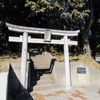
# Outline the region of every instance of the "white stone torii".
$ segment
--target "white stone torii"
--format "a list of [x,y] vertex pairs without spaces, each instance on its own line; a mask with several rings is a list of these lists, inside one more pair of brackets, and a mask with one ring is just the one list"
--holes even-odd
[[[23,36],[17,37],[15,37],[9,36],[9,41],[12,42],[23,42],[22,49],[21,67],[21,73],[20,77],[21,83],[25,88],[26,86],[26,74],[27,58],[27,51],[28,43],[38,43],[43,44],[41,43],[46,44],[60,44],[64,45],[64,53],[65,69],[65,73],[66,83],[66,87],[71,86],[71,79],[69,61],[69,50],[68,45],[77,45],[77,41],[70,41],[72,40],[68,39],[68,36],[77,36],[79,32],[79,30],[73,31],[57,30],[50,29],[40,28],[27,27],[23,26],[16,25],[8,23],[6,23],[7,26],[10,31],[14,31],[16,32],[23,33]],[[42,39],[28,37],[28,33],[35,34],[33,33],[40,34],[44,34],[44,37],[46,38]],[[51,35],[65,36],[64,37],[64,38],[60,40],[51,39]]]

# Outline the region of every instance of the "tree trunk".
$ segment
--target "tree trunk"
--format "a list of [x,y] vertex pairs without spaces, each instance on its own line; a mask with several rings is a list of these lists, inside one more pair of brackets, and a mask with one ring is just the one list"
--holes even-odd
[[89,0],[89,4],[90,12],[89,18],[85,26],[82,20],[80,22],[80,31],[82,36],[83,50],[84,54],[87,56],[91,57],[90,47],[89,40],[89,31],[91,27],[93,20],[93,7],[92,0]]
[[83,33],[83,41],[82,39],[83,43],[83,50],[85,55],[91,57],[90,47],[89,40],[89,36],[87,32]]

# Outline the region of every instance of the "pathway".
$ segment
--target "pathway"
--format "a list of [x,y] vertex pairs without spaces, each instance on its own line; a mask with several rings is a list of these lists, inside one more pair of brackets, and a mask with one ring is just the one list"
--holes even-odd
[[47,62],[45,57],[42,55],[37,55],[32,57],[31,56],[31,60],[30,75],[30,87],[31,89],[29,90],[33,90],[32,93],[35,92],[33,93],[37,92],[41,92],[46,90],[46,91],[50,89],[51,90],[52,89],[56,89],[60,87],[56,85],[52,75],[50,71],[50,66]]

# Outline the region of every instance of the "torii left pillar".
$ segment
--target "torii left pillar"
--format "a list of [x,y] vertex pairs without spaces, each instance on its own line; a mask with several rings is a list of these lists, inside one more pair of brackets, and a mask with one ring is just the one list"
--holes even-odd
[[22,53],[21,57],[22,55],[21,60],[21,73],[20,77],[21,83],[25,88],[26,86],[26,76],[27,62],[27,54],[28,40],[28,33],[26,32],[23,33],[23,38],[22,49]]
[[65,67],[65,82],[66,86],[64,87],[68,87],[71,86],[71,73],[69,63],[69,54],[68,41],[68,36],[66,34],[64,37],[64,53]]

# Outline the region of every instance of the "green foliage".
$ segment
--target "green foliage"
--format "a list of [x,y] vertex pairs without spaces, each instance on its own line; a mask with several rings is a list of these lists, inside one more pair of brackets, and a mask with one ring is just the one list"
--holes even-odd
[[[56,8],[56,11],[62,11],[63,17],[69,19],[73,21],[75,21],[85,18],[83,17],[88,17],[90,12],[90,9],[89,11],[87,7],[86,4],[87,6],[86,0],[67,0],[69,1],[63,0],[64,1],[60,0],[55,0],[53,3],[52,0],[41,0],[33,1],[27,0],[25,6],[27,6],[31,8],[34,12],[38,13],[42,12],[46,12],[47,10],[47,12],[53,10],[54,12]],[[66,6],[66,5],[68,6],[68,10],[65,9],[67,9]]]
[[62,9],[64,9],[63,4],[62,2],[59,2],[59,0],[54,2],[53,4],[52,0],[38,0],[36,1],[26,0],[26,4],[25,5],[26,7],[30,7],[31,9],[32,10],[37,13],[44,12],[46,12],[47,10],[47,12],[52,10],[56,10],[55,9],[59,11]]
[[97,21],[98,25],[100,23],[100,19],[98,19]]
[[50,48],[50,51],[54,50],[54,47],[52,45]]
[[7,54],[9,51],[8,45],[5,35],[6,35],[3,30],[4,26],[4,23],[1,19],[0,22],[0,54],[5,53],[3,54]]
[[86,0],[68,0],[67,4],[68,2],[68,11],[64,12],[63,13],[63,17],[70,18],[68,19],[72,20],[72,22],[78,21],[86,17],[89,17],[90,10],[88,10],[88,8],[86,6],[87,2],[86,4]]
[[4,8],[4,0],[0,0],[0,6],[1,10],[3,6]]

